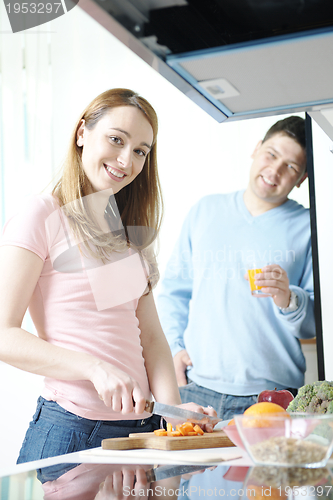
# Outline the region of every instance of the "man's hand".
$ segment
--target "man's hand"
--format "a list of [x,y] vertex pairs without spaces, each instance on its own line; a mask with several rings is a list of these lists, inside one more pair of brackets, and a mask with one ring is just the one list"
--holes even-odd
[[186,370],[188,366],[192,366],[192,362],[186,350],[184,349],[183,349],[176,354],[173,359],[174,361],[175,370],[177,379],[178,386],[182,386],[187,385],[186,375]]
[[290,300],[291,292],[289,288],[289,280],[286,271],[276,264],[268,265],[262,268],[262,273],[255,274],[255,285],[262,287],[262,291],[271,295],[273,299],[275,304],[279,307],[283,308],[287,308],[289,304]]

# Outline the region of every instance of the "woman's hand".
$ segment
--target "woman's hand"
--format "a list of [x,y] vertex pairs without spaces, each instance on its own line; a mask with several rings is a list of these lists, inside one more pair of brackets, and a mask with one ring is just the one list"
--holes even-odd
[[111,408],[114,412],[121,412],[125,414],[133,412],[140,414],[144,412],[146,401],[143,393],[137,381],[123,371],[108,363],[100,360],[97,360],[92,369],[92,373],[90,379],[94,386],[100,398],[106,406]]
[[[210,416],[217,417],[217,414],[213,407],[207,406],[209,407],[203,407],[195,403],[191,402],[192,403],[186,403],[178,405],[176,407],[181,408],[187,410],[205,414]],[[198,423],[202,429],[206,432],[212,432],[214,427],[215,426],[217,422],[215,424],[213,423],[208,423],[202,424]],[[177,424],[184,422],[180,422],[179,419],[165,418],[166,421],[169,422],[173,425],[174,428]]]
[[100,486],[100,492],[96,495],[95,500],[121,500],[129,498],[136,498],[144,499],[148,498],[148,490],[149,486],[144,468],[137,466],[124,466],[122,470],[117,470],[107,476],[105,480]]

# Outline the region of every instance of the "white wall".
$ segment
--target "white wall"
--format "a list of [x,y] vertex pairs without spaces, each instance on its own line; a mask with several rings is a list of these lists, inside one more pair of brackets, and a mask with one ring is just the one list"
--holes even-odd
[[[3,221],[15,209],[23,197],[42,191],[61,164],[72,128],[79,113],[98,93],[113,87],[127,87],[139,92],[150,101],[156,110],[160,121],[158,145],[159,169],[165,203],[165,217],[161,233],[159,261],[162,274],[184,218],[190,207],[203,195],[216,192],[228,192],[246,187],[252,150],[277,117],[230,123],[219,124],[210,117],[102,28],[78,7],[58,19],[40,27],[12,35],[2,1],[0,4],[1,102],[3,118],[0,122],[2,142],[4,201]],[[10,406],[3,402],[0,417],[0,445],[2,450],[10,435],[11,448],[0,454],[0,466],[14,462],[42,383],[40,378],[0,364],[3,383],[0,387],[0,401],[11,401]],[[298,200],[308,207],[307,186],[297,191]],[[26,131],[28,135],[28,149],[25,144]],[[26,103],[26,126],[24,114],[24,103]],[[26,328],[31,327],[28,319]]]

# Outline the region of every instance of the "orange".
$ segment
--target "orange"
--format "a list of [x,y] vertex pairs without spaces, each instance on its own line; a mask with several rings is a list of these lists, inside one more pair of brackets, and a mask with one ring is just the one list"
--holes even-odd
[[255,498],[255,500],[267,500],[268,496],[270,499],[277,500],[282,500],[282,498],[287,496],[287,495],[282,489],[281,493],[279,489],[263,485],[261,486],[249,484],[247,487],[248,498],[252,499]]
[[235,420],[233,419],[231,419],[227,425],[227,426],[234,425],[235,425]]
[[286,410],[279,405],[269,402],[260,402],[254,404],[248,408],[244,411],[244,415],[258,415],[276,413],[287,413]]
[[245,409],[244,415],[249,416],[257,416],[257,418],[253,418],[246,420],[244,419],[243,425],[246,427],[267,427],[276,426],[279,424],[275,421],[263,418],[265,415],[278,416],[285,416],[286,418],[290,418],[290,416],[285,409],[278,405],[274,403],[268,402],[261,402],[253,405],[246,410]]

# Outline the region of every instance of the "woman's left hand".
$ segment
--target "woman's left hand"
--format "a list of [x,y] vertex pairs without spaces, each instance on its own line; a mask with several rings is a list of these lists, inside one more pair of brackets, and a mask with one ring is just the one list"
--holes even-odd
[[[195,403],[191,402],[192,403],[188,403],[177,405],[176,406],[183,409],[196,412],[198,413],[202,413],[210,416],[217,417],[217,414],[213,407],[209,407],[211,406],[205,407],[201,406]],[[206,432],[212,432],[214,427],[215,426],[217,422],[214,424],[215,423],[210,423],[200,424],[198,421],[198,425]],[[166,421],[171,423],[174,428],[177,424],[182,423],[179,419],[165,418]]]

